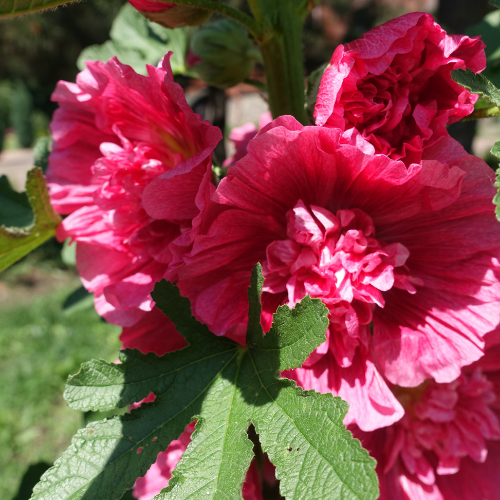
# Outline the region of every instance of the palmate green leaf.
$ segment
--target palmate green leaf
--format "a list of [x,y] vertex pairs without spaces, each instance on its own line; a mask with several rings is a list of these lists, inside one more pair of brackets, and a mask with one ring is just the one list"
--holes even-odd
[[273,327],[264,338],[260,324],[260,296],[263,280],[260,266],[253,270],[250,298],[248,347],[241,346],[224,337],[217,337],[192,317],[189,301],[181,297],[176,287],[164,281],[156,285],[152,295],[158,307],[167,314],[189,343],[188,347],[161,357],[128,350],[121,353],[119,364],[96,361],[84,364],[80,372],[68,380],[65,396],[71,407],[82,410],[106,410],[139,401],[153,392],[157,398],[124,416],[92,424],[76,434],[72,445],[43,478],[34,491],[33,500],[66,499],[116,500],[145,472],[172,440],[177,439],[190,422],[197,420],[195,433],[166,490],[158,496],[162,499],[241,499],[241,487],[252,457],[252,444],[246,433],[252,422],[259,433],[263,448],[277,468],[282,491],[289,499],[376,499],[378,493],[374,462],[345,428],[342,423],[348,405],[338,398],[298,389],[292,381],[279,378],[279,371],[300,365],[314,348],[324,341],[328,323],[327,310],[321,302],[307,297],[291,311],[288,307],[280,307],[274,317]]
[[27,173],[26,190],[27,196],[31,205],[34,216],[34,223],[30,226],[21,228],[4,226],[0,227],[0,271],[5,269],[43,243],[54,235],[56,226],[62,221],[59,215],[55,213],[50,204],[50,200],[42,171],[39,167],[35,167]]
[[127,2],[121,9],[113,23],[110,34],[111,39],[101,45],[92,45],[83,50],[78,59],[77,64],[80,69],[84,69],[86,61],[108,61],[111,57],[115,56],[124,64],[130,65],[138,73],[146,75],[146,63],[155,66],[168,51],[173,51],[170,62],[174,74],[189,72],[185,64],[185,55],[187,50],[188,34],[187,28],[180,28],[171,30],[149,21]]
[[500,107],[500,90],[491,83],[486,77],[481,74],[476,74],[468,69],[464,70],[458,69],[452,71],[452,76],[455,81],[472,92],[486,98],[490,101]]
[[0,18],[16,16],[50,8],[53,8],[68,3],[70,3],[77,0],[0,0]]

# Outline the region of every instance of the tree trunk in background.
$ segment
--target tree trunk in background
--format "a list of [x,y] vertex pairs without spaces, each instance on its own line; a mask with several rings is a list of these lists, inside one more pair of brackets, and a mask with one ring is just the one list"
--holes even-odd
[[[480,22],[487,13],[495,8],[488,4],[488,0],[440,0],[437,15],[437,19],[441,26],[448,31],[449,34],[464,34],[467,28]],[[472,143],[476,130],[477,121],[455,123],[447,128],[450,135],[463,145],[467,152],[472,153]]]

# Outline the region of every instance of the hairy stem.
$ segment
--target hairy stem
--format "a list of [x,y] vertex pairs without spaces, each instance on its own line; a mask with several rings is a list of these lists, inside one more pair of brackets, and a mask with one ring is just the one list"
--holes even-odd
[[304,71],[303,67],[302,38],[303,21],[306,13],[301,2],[286,0],[258,0],[265,24],[264,31],[266,35],[259,43],[263,55],[268,91],[270,108],[273,118],[283,115],[292,115],[303,124],[307,124],[308,120],[305,107]]

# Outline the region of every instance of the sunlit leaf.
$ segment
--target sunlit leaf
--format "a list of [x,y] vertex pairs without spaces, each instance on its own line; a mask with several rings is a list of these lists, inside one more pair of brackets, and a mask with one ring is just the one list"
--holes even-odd
[[279,377],[279,371],[299,366],[317,346],[323,342],[328,324],[328,311],[321,301],[306,297],[292,310],[283,305],[276,312],[271,330],[264,337],[260,323],[260,295],[263,281],[261,267],[256,265],[252,277],[247,348],[224,337],[217,337],[192,317],[189,301],[181,296],[177,288],[164,280],[156,285],[152,295],[158,307],[166,313],[189,343],[188,347],[161,357],[128,350],[121,352],[119,364],[96,361],[84,364],[80,372],[68,380],[65,397],[71,407],[81,410],[107,410],[139,401],[153,392],[157,398],[126,415],[91,424],[77,433],[71,446],[35,487],[33,500],[60,500],[73,499],[112,500],[120,498],[151,465],[172,440],[177,439],[191,421],[198,420],[191,442],[174,472],[168,487],[157,499],[241,499],[242,485],[252,457],[252,444],[246,433],[252,422],[259,435],[263,450],[275,465],[277,477],[281,480],[281,491],[288,499],[329,500],[333,499],[372,500],[378,497],[377,479],[374,470],[375,462],[346,429],[342,422],[349,406],[339,398],[297,388],[294,382]]

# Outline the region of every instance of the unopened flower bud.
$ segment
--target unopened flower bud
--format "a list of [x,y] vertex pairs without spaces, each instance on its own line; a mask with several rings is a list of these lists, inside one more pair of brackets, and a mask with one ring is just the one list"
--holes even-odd
[[255,47],[246,30],[238,23],[232,20],[224,19],[206,25],[197,30],[192,36],[190,45],[192,53],[201,59],[192,67],[204,81],[210,84],[224,88],[233,86],[248,78],[256,61],[261,60],[260,52]]
[[210,17],[211,13],[207,10],[185,5],[180,5],[170,2],[166,2],[159,0],[129,0],[130,3],[149,20],[157,23],[169,28],[175,28],[185,26],[194,26],[202,24]]

